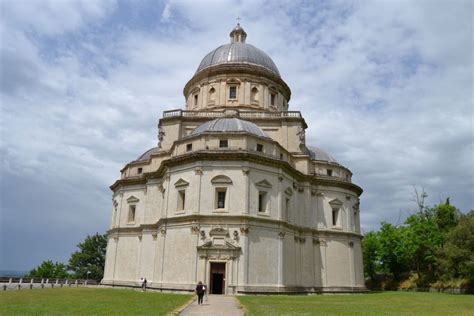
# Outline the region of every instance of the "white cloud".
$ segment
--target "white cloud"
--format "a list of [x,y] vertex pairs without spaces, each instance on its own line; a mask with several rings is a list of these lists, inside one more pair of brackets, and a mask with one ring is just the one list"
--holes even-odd
[[115,5],[115,0],[80,1],[76,0],[68,1],[56,1],[52,0],[34,1],[21,0],[19,1],[4,1],[1,5],[2,18],[13,26],[20,28],[28,32],[32,32],[51,36],[77,30],[81,28],[90,26],[89,23],[93,23],[96,20],[102,18],[112,11]]
[[164,9],[163,9],[161,17],[162,21],[162,22],[166,22],[170,19],[172,12],[171,13],[172,7],[170,2],[166,2]]

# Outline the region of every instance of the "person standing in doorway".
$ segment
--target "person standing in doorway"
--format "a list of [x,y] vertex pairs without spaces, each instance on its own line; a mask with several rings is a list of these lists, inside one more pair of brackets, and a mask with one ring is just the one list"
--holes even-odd
[[201,281],[199,281],[197,287],[196,285],[196,290],[195,290],[198,297],[198,305],[202,305],[203,301],[204,291],[205,293],[204,287]]

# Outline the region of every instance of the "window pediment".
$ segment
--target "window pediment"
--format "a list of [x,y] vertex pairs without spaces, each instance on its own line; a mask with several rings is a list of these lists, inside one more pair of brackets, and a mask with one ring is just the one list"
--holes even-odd
[[232,251],[240,251],[240,247],[235,245],[227,240],[224,240],[222,244],[217,244],[213,242],[215,241],[208,241],[202,245],[201,246],[197,246],[197,249],[201,251],[203,250],[207,250]]
[[337,199],[334,199],[330,201],[329,202],[330,205],[333,206],[339,206],[339,207],[343,205],[343,202],[336,198]]
[[233,78],[229,79],[225,82],[228,84],[239,84],[242,82],[238,79],[236,78]]
[[190,183],[185,180],[181,178],[175,182],[174,185],[176,188],[180,187],[184,187],[190,185],[188,184]]
[[232,180],[228,177],[224,175],[218,175],[211,179],[211,183],[217,185],[222,184],[226,185],[230,185],[232,184]]
[[256,183],[255,185],[259,187],[266,188],[272,188],[272,186],[270,182],[265,179],[263,180],[262,180]]
[[126,201],[129,203],[138,203],[139,201],[140,200],[136,197],[132,195],[132,196],[129,197]]
[[209,236],[223,236],[228,237],[229,235],[229,231],[223,228],[214,228],[209,232]]

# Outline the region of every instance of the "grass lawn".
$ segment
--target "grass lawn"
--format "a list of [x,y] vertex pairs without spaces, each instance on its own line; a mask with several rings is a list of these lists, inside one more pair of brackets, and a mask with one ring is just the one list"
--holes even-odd
[[69,288],[67,289],[40,289],[0,292],[0,315],[118,315],[135,315],[140,314],[145,315],[164,315],[185,304],[192,297],[188,295],[166,294],[151,292],[140,292],[131,290],[109,289]]
[[346,295],[342,294],[338,295],[285,296],[238,296],[239,300],[246,310],[248,316],[256,315],[260,316],[265,315],[459,315],[474,315],[474,295],[454,295],[438,293],[394,292],[384,292],[380,293]]

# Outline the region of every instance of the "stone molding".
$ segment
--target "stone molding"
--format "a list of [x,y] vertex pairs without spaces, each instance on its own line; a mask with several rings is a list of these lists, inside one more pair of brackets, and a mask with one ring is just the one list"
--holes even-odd
[[330,205],[332,206],[339,207],[343,206],[343,202],[336,198],[330,201],[329,202]]
[[219,227],[215,228],[214,228],[209,231],[209,235],[210,237],[217,236],[229,237],[229,231],[223,228]]
[[[195,214],[174,217],[162,218],[154,224],[143,224],[133,227],[116,227],[107,231],[108,236],[119,233],[136,233],[145,229],[150,230],[155,229],[161,231],[163,230],[162,235],[167,233],[165,226],[170,226],[174,224],[199,223],[218,223],[224,220],[229,224],[234,225],[240,225],[240,231],[242,235],[247,235],[250,229],[248,224],[243,225],[240,223],[267,223],[288,231],[292,231],[307,235],[330,236],[343,236],[361,239],[362,235],[357,232],[339,230],[321,229],[300,226],[281,220],[265,217],[257,217],[249,215],[229,215],[211,214],[209,215]],[[202,229],[200,234],[205,233]]]
[[233,182],[232,181],[228,176],[222,175],[217,175],[211,179],[211,183],[215,185],[232,185]]
[[187,98],[194,86],[195,86],[202,80],[208,78],[209,81],[211,77],[220,75],[233,76],[247,75],[252,75],[256,77],[262,77],[268,79],[276,85],[278,89],[289,103],[291,96],[291,90],[288,85],[284,82],[282,78],[265,69],[264,67],[248,64],[220,64],[204,69],[192,77],[186,84],[183,90],[184,97]]
[[132,195],[131,197],[130,195],[129,199],[128,197],[126,201],[128,202],[126,203],[138,203],[139,201],[140,200],[136,197]]
[[174,185],[176,188],[180,188],[184,187],[189,186],[189,182],[188,182],[185,180],[181,178],[177,180],[174,184]]
[[260,181],[256,183],[255,182],[255,186],[259,187],[268,188],[272,188],[272,186],[270,182],[269,182],[265,179],[264,179]]

